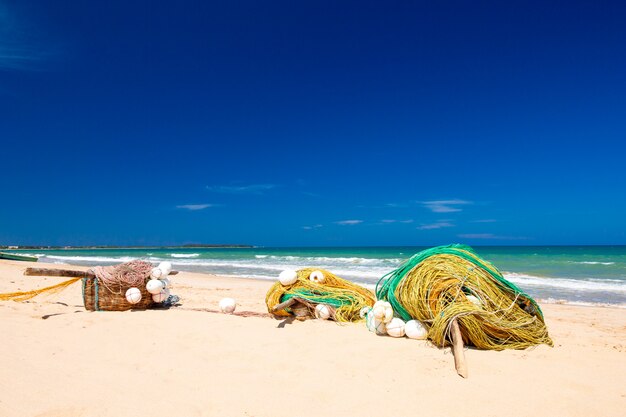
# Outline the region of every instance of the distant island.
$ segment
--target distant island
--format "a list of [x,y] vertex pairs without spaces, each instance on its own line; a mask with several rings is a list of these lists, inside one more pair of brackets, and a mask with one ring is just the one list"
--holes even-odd
[[257,247],[252,245],[232,244],[212,244],[190,243],[192,244],[157,246],[113,246],[105,245],[83,246],[48,246],[26,245],[0,245],[0,249],[9,250],[61,250],[84,249],[146,249],[169,248],[253,248]]

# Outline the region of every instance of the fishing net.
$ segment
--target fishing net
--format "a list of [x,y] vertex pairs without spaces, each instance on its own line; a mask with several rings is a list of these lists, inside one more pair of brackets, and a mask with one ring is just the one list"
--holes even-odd
[[[297,271],[297,281],[290,285],[285,286],[279,282],[275,283],[269,290],[266,296],[266,303],[269,313],[279,317],[287,317],[293,314],[290,308],[277,311],[272,311],[275,306],[292,298],[296,297],[311,305],[320,304],[326,304],[334,310],[333,319],[338,322],[354,322],[363,320],[358,313],[364,307],[372,307],[375,301],[374,295],[370,290],[339,277],[328,271],[312,268],[306,268]],[[324,282],[320,283],[309,280],[310,274],[315,271],[321,271],[324,276]]]
[[452,321],[456,319],[460,327],[464,344],[490,350],[521,349],[544,343],[552,346],[540,307],[533,299],[512,283],[506,280],[496,267],[479,257],[470,247],[458,244],[433,248],[417,253],[397,269],[381,278],[376,287],[377,298],[390,302],[396,314],[405,320],[417,319],[428,328],[428,337],[435,345],[442,346],[449,344]]

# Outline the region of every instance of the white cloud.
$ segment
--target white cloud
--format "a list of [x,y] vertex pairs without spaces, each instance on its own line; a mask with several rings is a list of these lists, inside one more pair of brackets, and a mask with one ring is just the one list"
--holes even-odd
[[303,229],[307,230],[311,230],[323,227],[323,225],[321,224],[315,224],[317,225],[307,226],[302,226]]
[[203,210],[208,208],[215,207],[215,205],[213,204],[188,204],[184,205],[179,205],[175,208],[182,209],[193,211]]
[[424,207],[436,213],[445,213],[458,212],[463,210],[458,206],[469,205],[473,204],[473,202],[465,200],[455,199],[450,200],[443,200],[425,201],[421,203]]
[[494,219],[480,219],[482,220],[477,220],[471,221],[474,223],[493,223],[498,221]]
[[497,235],[490,233],[475,233],[471,234],[460,234],[456,236],[467,239],[483,239],[504,240],[525,240],[529,239],[528,237],[516,236],[503,236]]
[[388,219],[384,219],[380,221],[385,224],[398,223],[403,223],[407,224],[409,223],[413,223],[413,220],[411,219],[404,220]]
[[436,223],[428,224],[421,224],[423,225],[417,227],[418,230],[430,230],[443,228],[454,227],[455,225],[447,221],[441,221]]
[[362,221],[364,220],[342,220],[344,221],[339,221],[335,222],[336,224],[341,225],[356,225],[364,222]]
[[266,192],[279,186],[275,184],[250,184],[248,185],[221,185],[207,186],[206,189],[212,192],[220,193],[235,194],[262,194]]

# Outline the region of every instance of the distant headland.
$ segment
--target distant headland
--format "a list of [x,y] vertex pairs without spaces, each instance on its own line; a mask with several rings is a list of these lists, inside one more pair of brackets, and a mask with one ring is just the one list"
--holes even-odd
[[162,248],[230,248],[254,248],[257,246],[238,244],[212,244],[190,243],[192,244],[158,246],[148,245],[126,246],[99,245],[77,246],[73,246],[69,245],[65,246],[37,245],[0,245],[0,249],[9,250],[71,250],[88,249],[92,250],[99,249],[139,249]]

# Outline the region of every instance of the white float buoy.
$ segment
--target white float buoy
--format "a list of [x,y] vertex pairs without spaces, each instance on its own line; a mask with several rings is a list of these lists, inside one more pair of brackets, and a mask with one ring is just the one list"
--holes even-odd
[[169,297],[170,293],[169,289],[165,288],[158,293],[152,295],[152,298],[154,302],[159,303],[163,303]]
[[378,305],[380,306],[375,306],[372,310],[374,317],[382,321],[384,319],[385,315],[385,310],[384,306]]
[[359,315],[361,318],[365,318],[367,314],[371,309],[371,307],[364,307],[360,310]]
[[386,323],[390,322],[393,317],[394,313],[390,303],[383,300],[379,300],[374,304],[373,308],[373,312],[376,318]]
[[126,291],[125,296],[128,302],[132,304],[136,304],[141,301],[142,296],[141,292],[138,288],[134,287],[131,287]]
[[234,299],[232,298],[223,298],[219,303],[219,307],[222,312],[225,313],[229,314],[234,312],[236,307],[236,303]]
[[146,290],[151,294],[157,294],[164,288],[165,288],[164,282],[161,280],[156,279],[152,279],[147,282],[146,286]]
[[330,309],[327,305],[323,304],[318,304],[315,309],[315,316],[319,319],[320,319],[324,320],[329,319],[331,314]]
[[374,332],[378,335],[382,335],[386,334],[385,325],[383,321],[376,318],[373,313],[373,310],[370,310],[366,316],[366,325],[369,331]]
[[481,300],[477,297],[473,295],[466,295],[466,298],[471,302],[477,306],[481,307],[482,305],[482,304]]
[[317,270],[310,273],[312,274],[309,275],[309,279],[314,282],[318,283],[322,283],[325,281],[325,277],[322,271]]
[[387,334],[390,336],[399,338],[405,336],[405,323],[402,319],[398,318],[392,318],[385,326]]
[[160,280],[163,284],[164,288],[169,288],[171,284],[171,282],[169,278],[167,277],[165,277],[160,279]]
[[422,323],[417,320],[411,320],[406,322],[405,327],[405,333],[408,338],[413,339],[419,340],[423,340],[427,338],[428,331],[427,330]]
[[162,271],[159,267],[156,267],[151,269],[150,278],[154,279],[158,279],[162,277],[163,276],[163,272]]
[[165,276],[169,275],[172,270],[172,266],[171,262],[167,261],[162,261],[158,266],[158,268],[162,271],[163,275],[161,276]]
[[287,286],[292,284],[296,282],[298,278],[297,273],[295,270],[288,269],[283,271],[279,274],[278,280],[280,281],[283,286]]
[[386,323],[390,323],[392,320],[394,316],[394,313],[393,308],[392,308],[390,303],[386,302],[385,307],[385,312],[383,320]]

